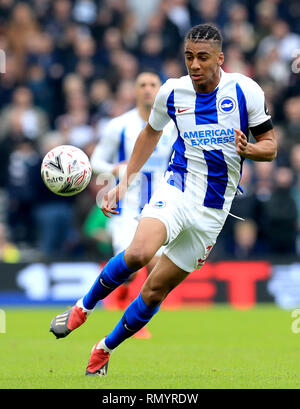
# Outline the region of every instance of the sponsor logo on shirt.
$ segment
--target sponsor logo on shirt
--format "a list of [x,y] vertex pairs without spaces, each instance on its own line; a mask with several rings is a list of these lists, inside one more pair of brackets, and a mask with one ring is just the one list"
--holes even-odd
[[192,145],[195,146],[199,145],[216,144],[232,143],[235,142],[235,135],[234,128],[230,128],[226,129],[222,128],[216,129],[211,129],[195,131],[187,131],[183,132],[183,139],[189,139]]

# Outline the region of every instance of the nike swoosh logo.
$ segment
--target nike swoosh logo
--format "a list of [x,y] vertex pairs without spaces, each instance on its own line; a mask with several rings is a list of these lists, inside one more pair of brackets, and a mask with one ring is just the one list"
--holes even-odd
[[178,113],[182,113],[190,109],[191,108],[186,108],[188,109],[178,109]]
[[124,325],[125,329],[126,329],[131,332],[136,332],[136,330],[132,329],[129,328],[126,323]]

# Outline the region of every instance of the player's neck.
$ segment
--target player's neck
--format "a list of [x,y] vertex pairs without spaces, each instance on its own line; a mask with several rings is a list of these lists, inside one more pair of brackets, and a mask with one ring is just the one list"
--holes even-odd
[[142,105],[137,105],[138,112],[140,117],[146,122],[148,122],[149,117],[151,112],[151,107],[146,107]]
[[216,73],[216,75],[209,81],[203,84],[195,84],[193,81],[193,86],[196,92],[201,93],[210,93],[214,91],[217,87],[220,81],[221,77],[221,70],[219,69]]

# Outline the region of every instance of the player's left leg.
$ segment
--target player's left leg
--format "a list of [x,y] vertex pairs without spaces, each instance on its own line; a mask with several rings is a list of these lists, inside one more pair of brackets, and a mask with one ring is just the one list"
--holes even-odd
[[[120,253],[124,250],[129,247],[135,234],[138,225],[138,221],[135,217],[135,214],[129,213],[129,214],[123,211],[121,215],[116,216],[111,219],[109,223],[112,239],[112,243],[114,255],[115,256]],[[116,304],[119,309],[124,310],[129,304],[128,298],[129,294],[129,285],[136,276],[137,272],[131,274],[125,282],[118,287],[115,291],[115,298]]]
[[[166,240],[166,227],[160,220],[147,218],[140,221],[133,240],[129,247],[124,251],[110,259],[86,295],[82,298],[71,308],[63,313],[56,316],[52,321],[50,327],[50,331],[58,338],[66,337],[71,332],[83,324],[88,316],[93,310],[98,301],[103,299],[128,279],[131,274],[143,267],[149,262]],[[151,236],[151,240],[147,239]]]
[[[143,327],[133,335],[134,338],[139,339],[148,339],[152,337],[152,335],[147,326],[145,326]],[[150,261],[146,267],[147,271],[147,276],[149,276],[151,272],[154,268],[155,266],[158,262],[160,258],[160,256],[155,255]]]
[[92,351],[86,371],[87,376],[96,375],[105,376],[107,372],[108,362],[112,351],[125,340],[133,335],[147,324],[158,311],[162,302],[173,288],[174,288],[187,277],[188,273],[177,266],[166,256],[164,254],[154,268],[145,282],[141,291],[137,298],[131,303],[125,311],[121,319],[110,334],[95,345]]

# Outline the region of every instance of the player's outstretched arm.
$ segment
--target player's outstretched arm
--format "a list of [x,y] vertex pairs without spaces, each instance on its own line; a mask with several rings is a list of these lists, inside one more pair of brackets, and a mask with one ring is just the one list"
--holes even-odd
[[260,135],[255,135],[256,143],[251,143],[247,141],[247,138],[243,132],[239,129],[235,129],[236,136],[235,137],[236,148],[236,152],[243,157],[250,159],[254,161],[271,161],[275,159],[277,154],[277,144],[275,135],[273,129],[270,130]]
[[111,217],[110,214],[117,214],[116,207],[117,202],[123,198],[131,182],[151,155],[155,148],[161,136],[162,131],[156,131],[148,123],[143,130],[142,130],[137,139],[125,173],[119,184],[105,195],[101,207],[102,211],[107,217]]

